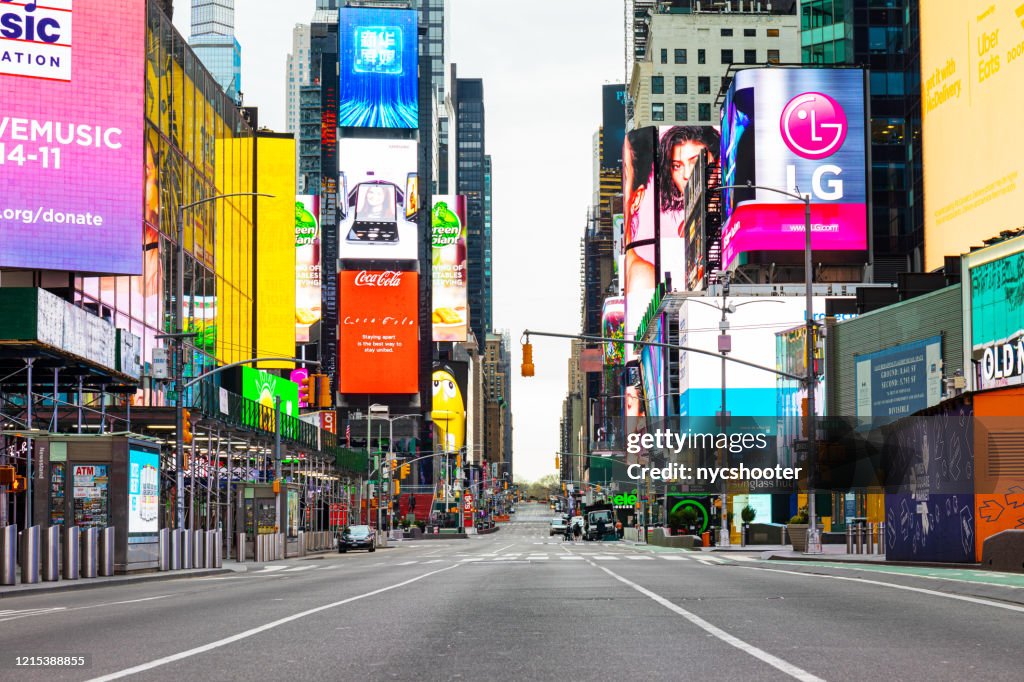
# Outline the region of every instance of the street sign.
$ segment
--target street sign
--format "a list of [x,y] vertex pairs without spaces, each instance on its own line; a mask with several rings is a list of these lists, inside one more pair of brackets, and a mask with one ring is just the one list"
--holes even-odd
[[152,352],[152,377],[155,379],[169,379],[168,356],[168,351],[164,348],[154,348]]

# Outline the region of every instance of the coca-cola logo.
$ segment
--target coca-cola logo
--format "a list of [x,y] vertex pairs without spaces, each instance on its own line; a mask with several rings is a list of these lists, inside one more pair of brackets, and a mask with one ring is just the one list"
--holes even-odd
[[356,275],[354,282],[355,287],[356,286],[397,287],[401,285],[402,277],[402,273],[398,271],[370,272],[363,270]]

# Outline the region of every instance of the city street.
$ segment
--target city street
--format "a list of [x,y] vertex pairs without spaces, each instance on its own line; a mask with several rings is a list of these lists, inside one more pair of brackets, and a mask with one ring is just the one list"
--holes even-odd
[[[943,569],[912,572],[892,567],[859,570],[818,561],[810,565],[758,559],[756,552],[700,553],[615,543],[570,543],[548,535],[548,506],[523,503],[513,520],[495,534],[460,540],[406,542],[374,553],[333,554],[248,567],[246,571],[212,577],[149,582],[134,585],[12,597],[0,600],[1,679],[291,679],[595,679],[611,677],[845,680],[884,677],[892,679],[1007,679],[1018,676],[1024,623],[1024,588],[1020,577]],[[86,670],[14,670],[14,656],[89,655]]]

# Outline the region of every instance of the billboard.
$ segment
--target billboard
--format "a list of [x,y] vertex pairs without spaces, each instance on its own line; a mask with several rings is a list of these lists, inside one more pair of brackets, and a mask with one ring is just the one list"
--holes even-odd
[[160,471],[159,452],[145,449],[130,443],[129,448],[128,475],[128,532],[130,536],[147,535],[156,535],[159,530],[159,492]]
[[281,411],[283,415],[298,417],[299,413],[298,386],[296,382],[285,379],[265,370],[242,366],[240,375],[241,379],[241,393],[244,398],[254,401],[264,406],[274,408],[277,396],[281,397]]
[[964,284],[965,309],[970,315],[969,323],[964,324],[968,357],[964,367],[974,367],[974,390],[1024,385],[1024,274],[1024,238],[1019,237],[967,255],[964,259],[964,269],[968,274],[969,285]]
[[348,394],[413,394],[418,392],[418,273],[410,271],[361,271],[341,271],[338,276],[338,288],[340,317],[338,354],[339,358],[339,391]]
[[910,415],[940,402],[942,390],[942,336],[935,336],[930,338],[903,344],[865,355],[855,355],[854,360],[857,392],[856,397],[856,417],[901,417]]
[[603,304],[602,313],[602,330],[601,335],[606,338],[616,339],[619,341],[608,341],[604,343],[604,364],[611,366],[620,366],[624,364],[624,350],[622,341],[623,337],[625,317],[624,298],[620,296],[606,298]]
[[339,258],[343,260],[418,260],[418,228],[416,220],[418,209],[417,151],[415,141],[386,139],[358,139],[346,138],[339,142]]
[[418,127],[418,55],[417,12],[413,10],[344,7],[339,10],[339,78],[338,127],[345,127],[414,129]]
[[432,409],[431,418],[437,434],[435,443],[440,444],[444,452],[458,452],[466,445],[467,391],[468,363],[455,361],[434,364],[432,374]]
[[[1019,0],[994,0],[981,5],[970,3],[922,3],[920,12],[921,90],[923,131],[925,263],[926,272],[943,266],[943,256],[963,254],[1004,230],[1019,228],[1024,189],[1019,177],[1024,173],[1024,159],[1005,121],[1005,112],[1020,111],[1024,105],[1022,45],[1024,41],[1023,11]],[[961,138],[969,130],[969,144],[953,145],[949,141]]]
[[625,133],[625,113],[626,93],[625,84],[604,84],[602,88],[602,121],[601,168],[607,170],[622,170],[622,152]]
[[[624,255],[622,269],[625,310],[624,339],[628,342],[634,340],[636,331],[652,297],[657,280],[656,265],[657,230],[656,219],[655,158],[658,130],[652,127],[631,130],[625,138],[623,149],[623,232]],[[625,343],[625,361],[631,361],[637,357],[637,348],[631,343]]]
[[144,171],[143,135],[146,3],[108,0],[52,0],[45,4],[0,2],[0,98],[3,108],[0,118],[0,262],[2,268],[48,269],[103,274],[142,275]]
[[[738,71],[727,94],[722,114],[722,184],[726,186],[751,184],[811,197],[812,251],[833,251],[867,252],[867,197],[864,71],[857,69],[755,69]],[[723,189],[722,267],[730,267],[743,253],[805,251],[805,219],[803,202],[766,189]]]
[[432,337],[435,342],[448,341],[466,342],[467,338],[468,317],[467,287],[467,259],[466,240],[467,236],[466,197],[461,195],[443,195],[433,197],[431,216],[432,240]]
[[[665,360],[666,348],[651,346],[643,346],[640,352],[642,377],[647,409],[646,415],[653,418],[666,416],[666,390]],[[666,343],[666,332],[664,320],[664,315],[658,315],[652,320],[651,324],[654,331],[650,341],[657,343]]]
[[296,343],[308,343],[311,339],[310,328],[321,320],[321,275],[320,254],[319,197],[312,195],[298,195],[295,202],[296,296]]

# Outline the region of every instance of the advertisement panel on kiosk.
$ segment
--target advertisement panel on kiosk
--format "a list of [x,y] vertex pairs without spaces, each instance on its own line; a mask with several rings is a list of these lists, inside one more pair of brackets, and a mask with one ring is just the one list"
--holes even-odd
[[339,258],[343,260],[418,260],[418,255],[418,191],[416,142],[408,140],[347,138],[339,142]]
[[[988,239],[1021,226],[1021,207],[1024,202],[1024,159],[1014,127],[1007,125],[1007,116],[1024,109],[1023,13],[1021,0],[993,0],[984,4],[922,2],[920,10],[920,60],[924,209],[925,272],[943,267],[945,256],[957,256],[983,244]],[[910,127],[898,118],[899,135],[911,135]],[[872,72],[872,85],[878,76]]]
[[154,540],[159,528],[160,469],[159,451],[145,448],[135,443],[129,443],[128,458],[128,525],[129,543]]
[[417,11],[401,9],[342,7],[339,11],[338,25],[339,43],[339,96],[337,125],[341,127],[414,129],[418,127],[418,54]]
[[51,0],[46,3],[0,2],[0,100],[0,198],[0,268],[59,270],[93,274],[140,275],[142,270],[144,160],[145,2],[119,2],[112,0]]
[[[864,72],[859,69],[819,69],[757,68],[737,71],[722,107],[722,186],[750,184],[811,197],[812,249],[816,260],[863,261],[867,247],[867,193]],[[788,259],[798,263],[805,249],[805,203],[767,189],[723,188],[722,267],[753,260],[773,262]]]
[[418,273],[411,271],[361,271],[342,271],[338,276],[339,308],[339,389],[341,393],[372,394],[413,394],[418,392],[418,278]]
[[444,195],[433,197],[431,215],[432,239],[432,337],[435,342],[446,341],[466,342],[467,337],[468,320],[467,285],[467,242],[466,197],[461,195]]

